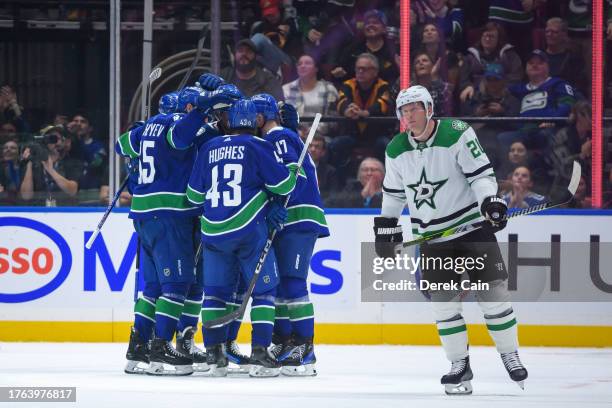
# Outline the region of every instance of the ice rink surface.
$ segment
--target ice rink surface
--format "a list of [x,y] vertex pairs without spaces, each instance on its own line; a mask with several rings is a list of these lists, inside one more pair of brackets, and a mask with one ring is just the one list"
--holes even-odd
[[187,377],[157,377],[123,374],[126,344],[25,343],[0,343],[0,386],[48,386],[77,387],[77,403],[0,403],[0,407],[43,407],[61,406],[129,408],[183,407],[302,407],[306,408],[415,407],[467,407],[472,408],[527,407],[612,407],[612,349],[521,348],[521,359],[530,372],[524,392],[510,380],[495,349],[490,347],[474,347],[470,348],[474,392],[472,396],[445,396],[439,377],[450,368],[440,347],[392,346],[316,346],[318,376],[313,378],[284,378],[253,379],[243,375],[221,378],[205,378],[198,374]]

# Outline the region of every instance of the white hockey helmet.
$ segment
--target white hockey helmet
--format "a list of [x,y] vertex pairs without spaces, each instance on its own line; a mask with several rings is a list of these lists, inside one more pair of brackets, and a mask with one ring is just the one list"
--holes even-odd
[[433,110],[434,106],[433,99],[428,90],[424,87],[420,85],[415,85],[408,88],[401,90],[398,95],[396,99],[396,113],[397,117],[401,122],[402,116],[400,110],[402,106],[412,103],[417,102],[422,102],[425,108],[426,112],[429,104],[431,107],[431,114],[427,114],[427,120],[429,121],[433,115]]

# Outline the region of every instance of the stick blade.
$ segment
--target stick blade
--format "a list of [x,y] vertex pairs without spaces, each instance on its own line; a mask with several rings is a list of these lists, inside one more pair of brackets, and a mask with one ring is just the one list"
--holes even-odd
[[572,196],[574,196],[578,188],[581,176],[581,168],[580,164],[576,161],[574,161],[573,164],[573,169],[572,174],[569,185],[568,186],[568,190]]
[[203,326],[208,329],[220,328],[234,321],[241,317],[242,312],[239,308],[237,311],[225,315],[215,319],[203,322],[202,323]]
[[149,75],[149,81],[152,82],[156,80],[160,77],[162,73],[162,68],[160,67],[158,67],[151,71],[151,72]]

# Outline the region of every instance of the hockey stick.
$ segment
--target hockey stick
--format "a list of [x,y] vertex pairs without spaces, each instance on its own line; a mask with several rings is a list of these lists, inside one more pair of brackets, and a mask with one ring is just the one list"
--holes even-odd
[[157,66],[149,75],[149,80],[147,84],[146,94],[147,102],[145,106],[145,116],[144,121],[148,120],[150,115],[151,97],[151,93],[152,83],[160,77],[162,73],[162,68]]
[[181,81],[177,90],[177,92],[181,90],[185,85],[189,79],[198,62],[202,52],[203,48],[208,32],[209,28],[209,24],[204,24],[200,32],[197,48],[196,54],[194,59],[189,69]]
[[124,180],[118,190],[115,194],[112,201],[108,206],[103,216],[97,226],[96,229],[90,237],[85,245],[86,249],[91,249],[92,245],[96,238],[99,234],[108,216],[114,207],[121,194],[123,190],[127,185],[129,178],[129,174]]
[[[521,209],[510,214],[505,217],[505,220],[509,220],[514,218],[539,212],[544,210],[561,206],[570,202],[573,198],[578,187],[581,175],[581,167],[579,163],[574,160],[572,175],[567,190],[569,192],[569,196],[564,201],[555,203],[549,202]],[[403,248],[423,243],[436,238],[448,237],[468,229],[471,231],[487,225],[491,225],[490,221],[487,220],[465,226],[456,227],[434,233],[430,235],[406,242],[401,244]]]
[[[108,206],[102,218],[98,224],[95,231],[90,237],[85,246],[87,249],[91,249],[91,247],[96,238],[99,234],[108,216],[114,207],[122,192],[127,185],[129,178],[129,173],[124,180],[113,198],[111,202]],[[148,104],[145,107],[145,111],[146,119],[148,119],[148,115],[150,110],[150,95],[149,95],[151,84],[161,76],[162,69],[158,67],[151,72],[149,76],[149,81],[147,85]]]
[[[250,281],[240,306],[237,310],[233,312],[212,320],[202,322],[203,326],[208,329],[213,328],[218,328],[226,325],[235,320],[242,318],[246,309],[249,299],[253,292],[260,273],[276,235],[277,230],[273,229],[265,243],[264,247],[260,256],[253,275]],[[296,177],[297,177],[308,151],[310,145],[318,127],[321,118],[321,114],[317,113],[309,132],[297,164]],[[290,198],[290,193],[284,199],[283,207],[286,207]]]

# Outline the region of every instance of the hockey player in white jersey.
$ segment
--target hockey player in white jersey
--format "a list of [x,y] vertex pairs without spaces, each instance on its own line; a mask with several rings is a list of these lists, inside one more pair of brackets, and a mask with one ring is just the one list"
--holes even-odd
[[[412,232],[415,238],[424,237],[450,228],[461,227],[458,233],[448,237],[433,239],[421,245],[421,258],[472,257],[484,257],[484,269],[475,268],[462,274],[457,270],[444,270],[438,262],[422,268],[422,279],[432,283],[462,282],[466,280],[489,283],[489,290],[475,293],[489,331],[509,376],[522,387],[528,373],[518,357],[517,325],[507,287],[507,272],[494,233],[505,227],[506,203],[496,196],[498,187],[491,165],[472,128],[463,121],[451,119],[433,119],[433,100],[427,89],[421,86],[413,86],[400,92],[396,102],[397,117],[407,130],[396,135],[386,148],[386,174],[384,180],[381,216],[374,219],[374,230],[376,238],[376,252],[381,257],[393,257],[396,243],[403,242],[402,228],[397,222],[405,205],[409,208]],[[440,379],[447,394],[472,394],[471,381],[473,377],[469,360],[466,325],[462,315],[461,290],[430,290],[431,303],[440,339],[448,360],[452,363],[450,372]],[[470,225],[486,219],[491,223],[489,228],[474,228]]]

